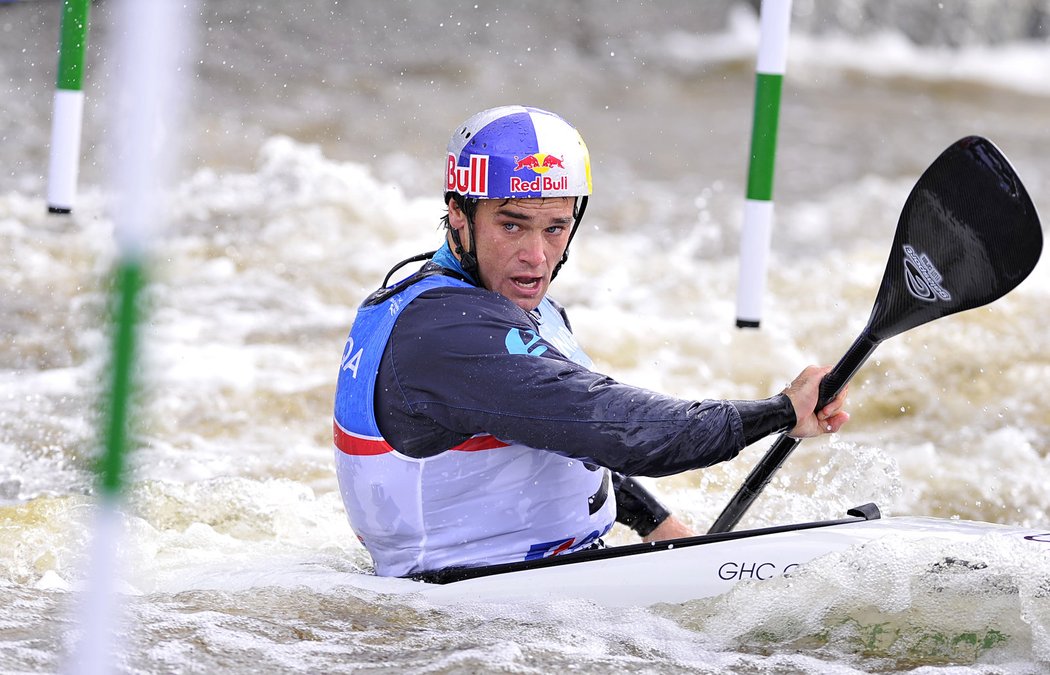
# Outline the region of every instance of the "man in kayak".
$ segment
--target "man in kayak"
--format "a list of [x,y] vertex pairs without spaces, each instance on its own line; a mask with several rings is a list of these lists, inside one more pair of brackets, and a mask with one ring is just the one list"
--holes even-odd
[[[819,381],[830,368],[807,367],[782,394],[760,401],[684,400],[620,383],[596,371],[571,332],[564,310],[546,295],[564,261],[592,190],[588,150],[576,129],[556,114],[534,108],[507,106],[479,112],[456,129],[449,143],[445,168],[446,238],[440,249],[399,264],[358,310],[341,362],[335,402],[335,461],[340,489],[350,523],[374,561],[377,575],[410,576],[455,566],[477,566],[540,558],[597,546],[616,520],[630,526],[648,541],[693,534],[631,476],[665,476],[729,460],[752,442],[785,429],[797,438],[835,432],[847,421],[843,394],[816,414]],[[392,273],[407,262],[428,259],[420,270],[389,286]]]

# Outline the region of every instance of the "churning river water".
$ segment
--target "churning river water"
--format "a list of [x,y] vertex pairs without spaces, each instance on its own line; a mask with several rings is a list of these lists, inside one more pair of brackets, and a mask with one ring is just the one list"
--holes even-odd
[[[793,583],[743,583],[724,598],[624,611],[573,601],[435,607],[414,596],[384,594],[345,519],[333,474],[330,419],[337,364],[355,307],[396,260],[437,247],[444,145],[452,128],[475,110],[521,102],[558,111],[578,126],[593,153],[595,193],[570,261],[552,288],[598,368],[620,380],[689,398],[757,398],[772,395],[807,363],[835,363],[868,319],[903,200],[923,169],[950,143],[970,133],[989,137],[1010,157],[1042,214],[1050,213],[1050,54],[1047,2],[795,2],[777,160],[775,224],[762,329],[734,328],[737,263],[753,96],[757,19],[749,3],[464,2],[204,1],[194,22],[194,76],[184,95],[188,117],[169,141],[180,164],[151,271],[138,424],[123,524],[121,595],[126,622],[115,659],[122,673],[363,672],[1034,673],[1050,671],[1050,552],[1023,560],[991,543],[966,553],[1002,578],[992,591],[945,585],[928,572],[939,552],[886,545],[882,565],[866,565],[864,550],[812,562]],[[83,584],[100,397],[108,349],[105,310],[115,248],[106,152],[120,132],[107,97],[112,8],[97,2],[92,14],[79,197],[72,216],[47,215],[44,193],[60,2],[43,0],[0,4],[0,673],[59,671],[77,630],[72,611]],[[875,500],[888,515],[923,515],[1031,526],[1050,525],[1049,264],[1044,260],[1018,289],[996,303],[910,331],[883,344],[851,385],[852,422],[839,434],[802,444],[740,524],[749,527],[841,516],[850,506]],[[769,444],[762,441],[725,466],[647,482],[685,520],[704,531]],[[617,528],[612,543],[634,541]]]

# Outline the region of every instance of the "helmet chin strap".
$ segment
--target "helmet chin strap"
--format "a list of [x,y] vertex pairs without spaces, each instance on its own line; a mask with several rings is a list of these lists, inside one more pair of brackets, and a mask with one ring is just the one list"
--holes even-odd
[[[454,245],[454,252],[459,259],[463,270],[480,284],[481,280],[478,267],[478,261],[476,255],[473,251],[467,251],[464,247],[461,239],[459,230],[453,227],[449,228]],[[472,217],[468,214],[466,210],[460,207],[466,221],[472,247],[474,247],[476,240],[474,234],[474,226]]]
[[561,259],[557,264],[552,272],[551,281],[556,277],[561,268],[568,259],[569,255],[569,246],[578,229],[580,222],[581,222],[588,203],[588,196],[581,196],[578,201],[574,206],[574,223]]

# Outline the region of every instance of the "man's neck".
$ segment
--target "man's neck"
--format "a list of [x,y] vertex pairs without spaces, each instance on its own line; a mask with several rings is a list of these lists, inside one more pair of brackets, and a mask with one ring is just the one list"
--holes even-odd
[[477,285],[479,284],[472,276],[466,273],[457,257],[454,255],[447,240],[442,247],[436,252],[432,259],[433,262],[462,275]]

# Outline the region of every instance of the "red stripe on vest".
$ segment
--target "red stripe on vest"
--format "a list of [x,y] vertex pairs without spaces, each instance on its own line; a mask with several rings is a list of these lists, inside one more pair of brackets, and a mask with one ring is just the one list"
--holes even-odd
[[[334,442],[336,447],[345,454],[361,456],[371,456],[383,454],[394,450],[383,438],[372,438],[359,436],[345,430],[337,422],[333,422]],[[482,435],[473,437],[454,447],[450,450],[470,452],[506,447],[510,444],[501,441],[490,435]]]
[[508,446],[509,444],[501,441],[490,435],[482,435],[473,437],[454,447],[451,450],[472,452],[499,448]]
[[346,431],[339,426],[338,421],[333,424],[335,446],[344,453],[350,455],[378,455],[390,452],[394,449],[382,438],[369,438],[358,436]]

